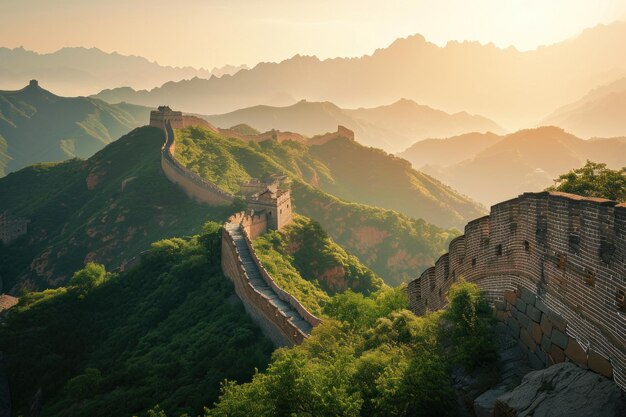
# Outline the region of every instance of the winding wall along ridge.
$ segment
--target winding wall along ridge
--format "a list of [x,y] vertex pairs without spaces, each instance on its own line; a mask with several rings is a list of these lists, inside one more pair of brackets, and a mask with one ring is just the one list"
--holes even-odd
[[445,295],[451,284],[461,278],[477,284],[496,307],[498,318],[506,322],[513,332],[528,349],[531,362],[547,365],[568,359],[612,378],[622,389],[626,388],[626,205],[603,199],[588,198],[562,193],[524,193],[517,198],[497,204],[491,208],[491,214],[468,223],[464,235],[451,241],[448,253],[440,257],[435,264],[407,286],[410,308],[417,314],[446,307]]
[[[313,315],[293,296],[279,287],[263,266],[252,245],[250,235],[255,238],[261,230],[265,230],[267,225],[261,222],[263,218],[237,213],[229,218],[222,228],[222,271],[234,283],[236,293],[242,301],[247,312],[261,328],[264,334],[277,346],[290,346],[301,343],[310,335],[312,328],[320,324],[320,319]],[[162,125],[166,136],[161,154],[162,168],[167,178],[182,188],[191,197],[203,203],[226,205],[233,202],[235,197],[186,168],[175,159],[175,135],[170,122],[166,120]]]
[[277,346],[290,346],[302,343],[310,334],[313,327],[319,324],[320,320],[309,312],[292,296],[279,287],[263,267],[255,253],[246,231],[239,222],[226,222],[222,230],[222,267],[224,274],[232,280],[237,294],[243,302],[247,312],[260,326],[267,337]]
[[168,179],[179,186],[192,198],[198,201],[213,205],[230,205],[234,200],[234,196],[224,191],[217,186],[185,167],[176,160],[174,156],[175,152],[175,136],[170,122],[165,120],[163,128],[166,138],[161,154],[161,163],[163,171]]

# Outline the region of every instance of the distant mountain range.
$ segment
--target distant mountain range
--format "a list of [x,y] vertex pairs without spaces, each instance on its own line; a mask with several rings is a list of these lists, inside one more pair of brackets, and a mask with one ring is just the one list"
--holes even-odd
[[60,161],[74,157],[89,157],[106,145],[134,128],[145,124],[149,116],[149,108],[126,104],[111,105],[97,99],[82,97],[60,97],[40,87],[34,80],[25,88],[15,91],[0,91],[0,176],[38,162]]
[[128,86],[141,89],[159,86],[168,81],[177,81],[196,77],[207,78],[235,73],[246,66],[226,66],[209,70],[201,68],[163,66],[139,56],[126,56],[115,52],[107,53],[95,48],[86,48],[80,47],[64,48],[52,53],[39,53],[20,48],[11,49],[0,47],[0,89],[15,89],[24,84],[30,79],[36,78],[54,91],[64,95],[84,95],[93,94],[105,88]]
[[167,83],[157,89],[136,91],[130,88],[113,89],[101,92],[98,97],[113,103],[122,101],[151,106],[165,103],[186,111],[207,114],[222,113],[267,102],[273,97],[293,97],[316,101],[330,101],[342,108],[371,107],[405,97],[450,112],[464,111],[489,117],[508,129],[533,125],[564,103],[575,101],[595,86],[626,76],[626,54],[620,53],[626,40],[626,21],[586,30],[575,38],[531,51],[521,52],[512,47],[501,49],[491,44],[483,45],[476,42],[450,42],[443,48],[429,42],[419,35],[397,40],[388,47],[359,58],[340,58],[321,60],[315,57],[297,55],[280,63],[260,63],[253,68],[220,78],[187,80]]
[[246,124],[260,131],[275,129],[300,133],[306,136],[312,136],[323,132],[334,131],[338,125],[344,125],[355,132],[356,140],[365,145],[381,148],[391,152],[395,152],[405,148],[415,141],[429,137],[446,137],[466,132],[483,132],[490,131],[504,134],[503,129],[494,122],[484,117],[462,113],[450,114],[418,104],[411,100],[403,99],[392,104],[373,108],[343,109],[330,102],[308,102],[304,100],[287,107],[255,106],[220,115],[202,116],[217,127],[226,128],[241,124]]
[[430,140],[418,142],[405,151],[397,155],[412,162],[415,168],[431,175],[459,191],[484,204],[490,205],[516,196],[527,191],[539,191],[553,184],[553,179],[570,170],[581,167],[587,159],[597,162],[607,163],[610,168],[626,167],[626,138],[618,138],[583,140],[556,127],[542,127],[535,129],[524,130],[504,136],[489,134],[468,134],[441,140]]
[[578,101],[558,109],[544,120],[544,124],[557,125],[583,138],[600,137],[626,136],[626,77],[614,82],[594,89]]

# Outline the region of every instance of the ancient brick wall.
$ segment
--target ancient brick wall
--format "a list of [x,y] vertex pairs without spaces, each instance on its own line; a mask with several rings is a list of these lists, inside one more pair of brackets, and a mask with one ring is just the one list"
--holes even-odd
[[321,145],[340,137],[346,138],[354,141],[355,136],[353,131],[343,126],[339,125],[336,132],[332,132],[322,135],[315,136],[306,142],[310,145]]
[[250,215],[244,212],[239,212],[229,217],[226,223],[234,223],[241,224],[250,240],[253,240],[260,235],[266,232],[268,228],[267,217],[266,213],[254,214]]
[[604,374],[612,374],[617,384],[626,389],[626,306],[624,301],[626,290],[626,206],[608,200],[584,198],[567,193],[525,193],[517,198],[493,206],[490,215],[468,223],[464,235],[452,241],[448,253],[408,286],[410,308],[417,314],[445,307],[447,290],[452,283],[462,278],[478,285],[497,308],[498,317],[507,322],[529,352],[531,363],[546,365],[563,360],[571,360]]
[[[255,289],[245,271],[242,260],[232,237],[224,227],[222,233],[222,269],[224,273],[234,284],[236,293],[242,301],[247,312],[261,328],[264,334],[277,346],[292,346],[301,343],[309,336],[296,327],[290,317],[284,313],[265,295]],[[254,250],[247,234],[244,228],[244,236],[246,240],[246,244],[252,255],[253,261],[258,267],[262,277],[280,299],[294,307],[301,317],[312,326],[319,324],[320,320],[313,315],[292,296],[278,286],[263,267]]]
[[168,179],[179,186],[192,198],[198,201],[212,205],[228,205],[232,203],[234,199],[233,195],[225,192],[215,185],[191,171],[178,162],[174,157],[175,149],[175,137],[171,124],[167,123],[164,126],[164,131],[166,135],[166,141],[163,147],[162,152],[161,163],[163,171]]

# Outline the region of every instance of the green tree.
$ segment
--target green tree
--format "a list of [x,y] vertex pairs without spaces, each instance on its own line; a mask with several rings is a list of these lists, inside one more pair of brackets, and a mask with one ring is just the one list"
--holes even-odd
[[106,277],[106,271],[104,265],[93,263],[89,263],[82,269],[75,272],[69,282],[69,285],[77,290],[79,294],[84,295],[92,291],[94,288],[103,283]]
[[558,191],[575,194],[588,197],[596,197],[605,198],[621,202],[626,202],[626,167],[616,170],[609,169],[605,163],[597,163],[587,160],[586,164],[581,168],[572,170],[566,174],[560,175],[556,182],[555,186],[549,187],[546,191]]
[[497,354],[492,335],[492,324],[494,319],[489,305],[478,287],[474,284],[462,281],[451,287],[448,293],[449,309],[444,313],[444,317],[452,326],[451,332],[452,344],[455,354],[455,360],[473,369],[483,364],[493,363],[497,362]]
[[102,376],[100,370],[93,368],[87,368],[84,373],[69,380],[66,385],[66,390],[69,396],[75,399],[84,399],[92,397],[98,390],[102,381]]

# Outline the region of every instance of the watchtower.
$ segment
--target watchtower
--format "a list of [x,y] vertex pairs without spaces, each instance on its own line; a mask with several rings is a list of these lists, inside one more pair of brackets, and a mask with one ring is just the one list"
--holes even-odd
[[267,225],[269,229],[276,230],[280,230],[292,221],[292,211],[290,195],[290,191],[277,189],[272,187],[267,187],[264,191],[254,194],[247,198],[248,206],[249,210],[253,210],[255,214],[264,212],[267,218]]
[[157,127],[163,129],[165,122],[170,122],[171,127],[174,129],[179,129],[184,127],[183,118],[182,112],[178,111],[174,111],[168,106],[159,106],[157,111],[150,111],[150,126]]

